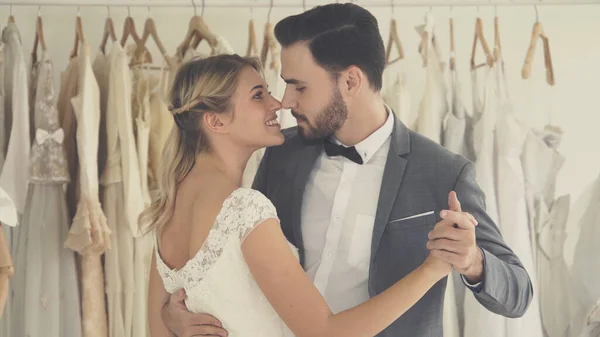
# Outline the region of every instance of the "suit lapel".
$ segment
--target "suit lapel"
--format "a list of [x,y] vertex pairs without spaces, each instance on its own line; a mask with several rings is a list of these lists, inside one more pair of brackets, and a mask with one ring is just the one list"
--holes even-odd
[[316,161],[321,153],[323,148],[322,144],[307,146],[303,149],[298,163],[298,167],[294,181],[292,201],[292,217],[293,233],[296,245],[299,251],[300,259],[300,263],[304,265],[304,248],[301,227],[301,217],[303,197],[308,179]]
[[371,266],[372,264],[391,212],[396,202],[406,166],[408,161],[401,156],[410,152],[410,137],[409,132],[404,124],[394,117],[394,128],[392,132],[390,147],[384,171],[378,202],[377,210],[375,219],[371,250]]

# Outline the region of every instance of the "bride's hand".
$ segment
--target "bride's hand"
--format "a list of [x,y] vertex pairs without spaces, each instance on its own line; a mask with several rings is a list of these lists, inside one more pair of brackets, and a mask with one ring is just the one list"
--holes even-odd
[[207,336],[227,337],[228,333],[224,330],[220,321],[213,316],[207,314],[193,313],[188,311],[184,301],[186,297],[184,290],[180,290],[171,295],[169,300],[163,308],[162,315],[163,321],[168,330],[178,337]]
[[452,268],[452,264],[449,263],[441,259],[434,256],[430,253],[422,265],[422,267],[438,279],[441,279],[446,276],[451,272]]

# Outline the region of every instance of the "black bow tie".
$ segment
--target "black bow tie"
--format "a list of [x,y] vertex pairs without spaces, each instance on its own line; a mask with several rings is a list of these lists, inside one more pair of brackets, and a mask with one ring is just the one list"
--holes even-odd
[[352,161],[358,164],[363,164],[363,159],[359,154],[354,146],[350,147],[346,147],[332,143],[329,141],[325,141],[324,146],[325,153],[329,156],[343,156]]

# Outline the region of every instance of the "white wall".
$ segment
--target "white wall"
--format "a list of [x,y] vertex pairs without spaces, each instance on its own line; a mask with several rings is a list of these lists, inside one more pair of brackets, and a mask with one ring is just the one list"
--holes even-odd
[[[532,126],[541,128],[548,123],[551,114],[552,123],[562,126],[564,136],[560,149],[567,159],[558,179],[557,194],[571,193],[574,201],[600,173],[600,37],[600,5],[583,5],[579,6],[539,6],[539,17],[550,40],[555,72],[556,86],[550,87],[546,84],[541,45],[538,48],[532,77],[526,81],[521,79],[520,74],[535,18],[534,7],[498,7],[497,12],[500,19],[501,38],[509,83],[514,102],[520,116]],[[406,55],[405,67],[413,102],[419,102],[423,91],[424,77],[420,57],[417,52],[418,37],[413,27],[422,23],[428,7],[396,7],[395,16]],[[47,44],[56,68],[56,83],[60,72],[66,67],[73,43],[76,8],[45,6],[41,8]],[[204,18],[213,31],[224,36],[239,53],[245,53],[247,41],[246,31],[250,13],[248,8],[216,8],[206,7]],[[452,12],[455,22],[455,38],[457,57],[466,99],[470,103],[470,79],[468,68],[474,29],[474,20],[477,14],[477,7],[456,7]],[[162,40],[168,50],[173,52],[182,39],[193,11],[191,7],[156,7],[151,10],[151,15],[155,20]],[[95,50],[99,44],[107,12],[106,7],[84,7],[80,9],[87,40]],[[21,32],[26,54],[30,53],[33,41],[37,6],[13,6],[12,11]],[[437,34],[444,52],[448,51],[448,29],[449,7],[434,7],[433,11],[437,24]],[[378,18],[383,37],[386,42],[391,14],[390,8],[371,8],[372,13]],[[493,7],[481,7],[479,14],[482,18],[489,43],[493,42]],[[140,34],[149,10],[144,7],[131,7],[131,13]],[[114,6],[110,11],[120,38],[122,23],[127,14],[127,8]],[[297,8],[273,8],[271,22],[301,11],[301,6]],[[267,15],[267,8],[252,11],[259,38]],[[152,44],[151,50],[156,63],[160,64],[160,54]],[[8,16],[8,6],[1,6],[0,18]]]

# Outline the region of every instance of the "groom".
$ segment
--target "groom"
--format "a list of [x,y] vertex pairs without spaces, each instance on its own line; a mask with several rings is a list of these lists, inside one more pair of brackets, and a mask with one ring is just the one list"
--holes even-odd
[[[532,284],[521,263],[504,241],[496,226],[485,212],[484,196],[476,182],[473,164],[407,128],[384,103],[380,94],[384,65],[384,48],[376,20],[367,10],[352,4],[333,4],[318,7],[298,15],[286,18],[276,25],[275,34],[282,47],[282,77],[287,84],[282,103],[297,118],[298,128],[283,130],[287,140],[283,145],[267,149],[252,186],[266,195],[275,204],[286,238],[299,249],[303,266],[334,312],[351,308],[380,293],[420,265],[429,253],[448,261],[461,276],[464,284],[484,307],[493,312],[508,317],[518,317],[524,314],[532,298]],[[432,288],[418,303],[378,336],[442,336],[442,313],[446,278]],[[226,336],[217,318],[187,312],[182,302],[184,294],[179,293],[172,296],[163,311],[163,319],[171,331],[179,336],[211,335]],[[475,230],[469,223],[471,213],[479,223]],[[454,221],[445,220],[447,213],[452,213]]]

